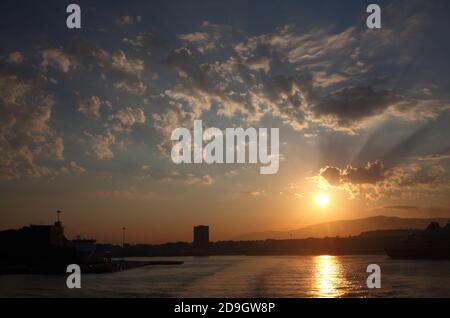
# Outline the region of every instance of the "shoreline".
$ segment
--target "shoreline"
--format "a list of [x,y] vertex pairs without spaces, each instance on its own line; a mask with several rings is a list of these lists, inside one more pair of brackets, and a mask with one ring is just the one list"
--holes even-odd
[[[181,261],[137,261],[122,260],[118,261],[99,263],[83,264],[79,264],[82,274],[102,274],[120,272],[147,266],[158,266],[181,265],[185,262]],[[24,265],[19,264],[15,265],[0,265],[0,275],[60,275],[66,274],[66,270],[67,266],[62,264],[54,265],[43,264],[35,266],[31,265]]]

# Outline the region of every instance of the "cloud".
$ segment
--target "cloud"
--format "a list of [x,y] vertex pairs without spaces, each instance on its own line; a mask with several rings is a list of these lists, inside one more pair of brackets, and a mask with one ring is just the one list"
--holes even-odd
[[[370,74],[376,53],[387,48],[395,49],[395,35],[400,30],[391,30],[392,39],[386,39],[383,46],[372,44],[373,38],[364,30],[359,30],[353,27],[333,32],[329,29],[318,29],[308,32],[301,31],[291,26],[280,27],[274,32],[246,38],[239,33],[240,42],[216,40],[225,36],[236,36],[226,28],[204,23],[199,31],[178,35],[184,45],[169,52],[164,62],[179,77],[173,86],[164,93],[166,112],[155,116],[155,128],[160,132],[164,132],[163,138],[167,139],[167,129],[156,127],[163,117],[170,116],[173,122],[181,123],[186,126],[192,118],[198,119],[214,105],[217,115],[233,118],[237,116],[247,123],[258,122],[267,113],[298,131],[317,125],[329,130],[341,131],[351,134],[356,134],[380,121],[393,117],[406,121],[429,121],[435,119],[450,106],[450,102],[443,100],[415,99],[386,86],[386,80],[373,80],[378,74]],[[215,49],[234,50],[235,54],[228,54],[226,59],[210,61],[212,56],[205,57],[209,50],[199,49],[212,40]],[[161,150],[168,148],[164,141],[159,145]],[[271,69],[278,66],[277,72]],[[404,41],[403,35],[399,40]]]
[[341,173],[341,177],[344,182],[349,182],[353,184],[374,184],[381,181],[385,178],[385,173],[383,162],[379,161],[372,162],[368,162],[365,167],[353,167],[349,164]]
[[132,59],[128,58],[124,52],[120,50],[119,51],[113,54],[111,58],[111,67],[116,70],[124,73],[134,75],[132,74],[140,75],[144,69],[144,61],[140,59]]
[[116,19],[116,23],[121,26],[128,26],[143,22],[141,16],[136,16],[136,17],[128,15],[124,15]]
[[334,85],[348,80],[348,76],[344,74],[334,73],[336,74],[328,74],[328,73],[324,71],[314,72],[314,86],[326,87]]
[[388,209],[405,210],[409,211],[410,210],[418,210],[419,208],[418,206],[404,205],[396,205],[394,206],[385,206],[382,208]]
[[308,76],[303,76],[299,75],[295,76],[281,76],[281,75],[264,79],[257,92],[255,99],[264,106],[268,108],[273,116],[281,118],[286,123],[296,130],[301,130],[307,127],[306,112],[309,106],[309,102],[312,97],[311,86],[311,78]]
[[152,33],[148,32],[144,32],[134,37],[124,37],[122,41],[134,47],[139,48],[151,47],[162,48],[166,48],[167,44],[165,40],[159,37]]
[[62,138],[60,137],[56,137],[55,139],[55,143],[54,147],[55,151],[55,158],[58,160],[64,160],[64,143]]
[[158,135],[161,136],[161,141],[158,145],[158,149],[162,155],[167,156],[169,155],[172,147],[171,135],[173,130],[180,127],[190,127],[193,123],[196,116],[191,112],[187,112],[182,109],[179,105],[169,105],[171,106],[165,113],[161,114],[156,113],[152,114],[153,123],[153,127]]
[[416,158],[417,160],[424,161],[438,161],[443,160],[450,159],[450,154],[446,154],[434,153],[433,154],[429,154],[417,157]]
[[156,194],[152,192],[141,192],[122,190],[107,190],[103,191],[98,191],[88,192],[82,193],[86,196],[91,198],[110,199],[118,199],[137,200],[141,200],[152,199],[156,197]]
[[229,117],[240,114],[248,121],[258,121],[265,112],[270,112],[272,116],[279,117],[296,129],[303,129],[306,125],[304,110],[310,93],[311,82],[309,76],[286,76],[282,75],[273,77],[259,76],[257,82],[252,73],[258,71],[260,67],[246,65],[232,57],[222,63],[217,62],[213,64],[199,64],[194,55],[188,48],[182,47],[171,52],[166,60],[169,66],[175,69],[180,77],[180,84],[172,89],[165,95],[177,101],[181,101],[190,109],[185,109],[186,112],[192,111],[193,115],[200,116],[204,110],[208,110],[213,102],[218,103],[217,114]]
[[324,125],[338,130],[347,128],[351,129],[359,126],[367,120],[374,117],[381,115],[390,107],[396,104],[401,99],[391,92],[386,90],[375,91],[372,87],[351,87],[341,89],[333,92],[317,102],[312,109],[315,118],[319,118]]
[[68,165],[62,167],[59,174],[63,175],[74,174],[80,174],[86,172],[86,169],[78,164],[74,161],[70,161]]
[[37,159],[52,159],[60,161],[64,160],[64,142],[62,137],[57,135],[55,131],[49,126],[55,102],[53,96],[45,91],[45,82],[33,79],[24,80],[14,76],[0,76],[0,149],[2,153],[0,161],[0,178],[9,180],[25,177],[32,177],[55,176],[60,175],[63,168],[52,165],[37,164]]
[[112,135],[110,131],[107,131],[103,134],[92,134],[85,132],[85,135],[91,140],[91,145],[92,155],[99,160],[110,160],[114,158],[114,154],[112,150],[111,151],[111,146],[117,144],[117,141],[114,135]]
[[100,119],[101,117],[100,110],[102,102],[98,96],[92,96],[82,100],[78,100],[77,105],[77,110],[81,113],[87,117],[96,119]]
[[187,174],[184,182],[189,185],[201,185],[208,186],[212,185],[214,181],[212,177],[210,175],[196,176],[192,174]]
[[[328,29],[316,29],[309,32],[300,32],[290,26],[281,27],[275,32],[251,37],[233,46],[247,69],[252,67],[251,61],[265,61],[265,65],[256,62],[256,69],[268,71],[271,63],[286,64],[296,69],[296,76],[312,77],[310,85],[299,85],[300,92],[307,95],[304,105],[310,106],[302,112],[295,112],[303,120],[291,123],[299,130],[309,126],[300,122],[312,122],[333,130],[345,131],[354,134],[360,129],[369,127],[376,121],[392,116],[409,121],[424,121],[436,119],[442,112],[449,109],[450,102],[445,100],[414,99],[393,89],[379,88],[387,85],[386,79],[375,86],[374,77],[379,75],[368,73],[374,66],[370,61],[380,67],[388,64],[392,67],[404,65],[402,61],[375,60],[376,55],[394,51],[409,54],[401,49],[401,43],[408,42],[411,34],[417,29],[417,25],[423,25],[424,19],[413,12],[410,17],[406,16],[401,19],[407,26],[401,25],[397,28],[383,31],[381,35],[375,38],[374,32],[362,31],[352,27],[339,32],[332,32]],[[278,102],[274,110],[282,108]],[[333,92],[328,89],[335,86]],[[262,85],[261,90],[268,89]],[[284,77],[290,77],[287,73]]]
[[[194,54],[187,47],[181,47],[172,51],[166,59],[167,65],[175,70],[179,76],[180,83],[164,93],[171,100],[170,115],[173,119],[177,115],[181,116],[176,122],[184,122],[193,118],[199,118],[205,110],[209,110],[214,102],[217,106],[217,114],[228,117],[232,117],[237,114],[241,114],[247,121],[258,121],[266,111],[281,118],[298,130],[305,126],[304,113],[302,107],[304,96],[309,95],[306,90],[303,94],[300,89],[300,85],[309,85],[308,78],[300,76],[279,76],[271,78],[264,78],[258,84],[250,74],[256,70],[247,67],[232,57],[222,63],[217,62],[212,64],[205,63],[199,64]],[[162,114],[155,117],[158,119],[166,115]]]
[[339,51],[348,46],[351,42],[355,41],[355,27],[350,27],[342,32],[335,34],[327,34],[324,30],[312,31],[304,35],[296,36],[285,32],[286,36],[290,37],[290,41],[286,43],[288,46],[287,58],[292,64],[306,60],[318,59],[328,54],[332,54],[337,51]]
[[321,169],[319,175],[320,176],[324,178],[330,185],[336,186],[340,184],[341,182],[341,171],[339,168],[327,166],[327,167]]
[[108,116],[108,121],[103,125],[107,129],[102,133],[96,134],[85,132],[84,133],[87,138],[84,142],[88,142],[90,149],[87,153],[99,160],[112,160],[114,157],[113,147],[120,150],[126,150],[127,146],[131,141],[127,138],[127,134],[131,132],[134,125],[145,123],[146,118],[142,108],[125,107]]
[[19,177],[23,175],[37,176],[45,173],[45,169],[34,164],[34,157],[39,154],[44,146],[51,142],[52,137],[48,123],[54,103],[53,97],[47,94],[39,87],[39,83],[35,81],[21,81],[15,76],[6,76],[0,78],[0,100],[1,98],[0,107],[0,127],[1,137],[0,142],[2,150],[2,172],[12,178]]
[[220,36],[216,33],[217,34],[211,34],[204,32],[194,32],[192,33],[179,35],[178,38],[186,43],[194,45],[195,49],[199,52],[203,54],[216,48],[216,40],[217,42]]
[[189,42],[203,42],[207,40],[208,40],[209,37],[207,33],[203,32],[193,32],[195,33],[183,34],[178,36],[179,39]]
[[8,57],[6,61],[7,63],[14,64],[20,64],[23,62],[24,58],[21,52],[15,51],[16,52],[11,52]]
[[137,108],[127,107],[117,111],[116,113],[109,116],[108,119],[111,123],[112,130],[118,132],[127,132],[131,131],[131,128],[136,124],[141,124],[145,123],[146,118],[144,112],[142,108]]
[[362,190],[373,189],[369,194],[371,195],[370,199],[378,199],[379,193],[377,186],[387,178],[389,171],[385,170],[382,161],[374,161],[372,162],[368,162],[366,166],[362,167],[354,167],[350,165],[343,169],[335,167],[327,166],[320,169],[319,174],[311,179],[314,182],[321,188],[326,189],[338,189],[348,193],[350,199],[354,199],[360,194]]
[[201,25],[201,31],[181,34],[176,37],[182,41],[184,45],[188,46],[193,49],[202,54],[206,54],[214,50],[224,48],[229,45],[232,41],[233,27],[225,25],[219,25],[204,21]]
[[140,96],[144,94],[147,88],[147,86],[141,81],[135,81],[127,79],[123,79],[125,80],[120,80],[115,82],[113,85],[116,89],[121,90],[133,95],[138,95]]
[[353,167],[349,165],[344,169],[328,166],[320,169],[319,174],[311,179],[314,182],[321,188],[328,189],[338,189],[347,192],[351,198],[355,198],[360,195],[362,195],[371,200],[377,200],[384,196],[391,196],[397,198],[407,194],[412,195],[415,193],[425,191],[437,191],[444,190],[449,187],[450,183],[444,167],[440,165],[422,165],[417,163],[398,166],[388,169],[384,167],[383,162],[379,161],[368,162],[365,167]]
[[398,167],[393,170],[390,177],[387,181],[387,185],[391,188],[401,189],[405,190],[411,188],[421,188],[432,189],[447,184],[448,180],[445,174],[446,170],[442,165],[430,165],[411,164],[404,167]]
[[[181,173],[177,171],[173,170],[166,172],[159,170],[153,170],[150,175],[152,178],[161,182],[174,182],[186,185],[210,186],[214,183],[214,179],[211,175],[207,174],[203,175],[199,175],[191,173]],[[144,171],[148,172],[149,169],[145,169]]]
[[102,73],[102,78],[111,81],[116,89],[127,92],[127,93],[140,96],[144,94],[147,88],[141,79],[143,73],[145,69],[145,63],[143,59],[128,57],[124,52],[120,50],[112,54],[112,55],[103,50],[95,50],[93,54]]
[[[248,121],[258,121],[265,112],[279,118],[296,130],[301,130],[313,123],[329,129],[356,134],[359,129],[367,128],[376,122],[391,116],[410,121],[421,121],[434,119],[449,107],[450,103],[442,100],[421,100],[409,98],[393,90],[377,88],[371,85],[354,86],[349,84],[357,74],[363,74],[368,71],[369,66],[359,60],[363,54],[360,47],[355,47],[355,42],[359,44],[368,41],[354,27],[334,34],[324,30],[315,31],[305,34],[297,34],[292,27],[283,27],[276,32],[250,38],[235,45],[233,49],[238,53],[238,57],[231,57],[224,62],[206,63],[199,63],[196,55],[188,47],[181,47],[171,52],[165,62],[177,71],[181,83],[172,89],[172,96],[182,96],[187,105],[193,109],[207,110],[214,101],[218,105],[217,114],[229,117],[240,114]],[[269,72],[273,62],[302,65],[295,73],[271,76]],[[178,36],[186,42],[193,43],[204,41],[209,37],[207,32],[195,32]],[[340,72],[333,71],[330,62],[334,53],[339,54],[339,59],[350,60]],[[336,86],[334,90],[322,89]],[[314,64],[310,60],[320,60]]]
[[334,55],[341,54],[342,50],[355,41],[356,31],[353,27],[347,29],[341,32],[334,34],[322,29],[317,29],[307,32],[298,32],[292,27],[288,25],[278,29],[276,32],[251,37],[246,40],[235,45],[234,48],[245,60],[250,56],[261,55],[261,53],[279,56],[281,61],[293,64],[308,63],[330,55]]
[[421,100],[404,97],[390,110],[389,114],[408,121],[419,122],[424,122],[437,119],[439,115],[448,110],[450,110],[450,100],[434,100],[436,99]]
[[42,56],[41,67],[46,71],[49,67],[53,67],[65,73],[67,73],[75,67],[75,61],[74,57],[63,52],[62,48],[54,48],[52,49],[47,49],[42,52]]
[[412,99],[390,90],[376,90],[370,86],[360,86],[358,87],[347,87],[336,90],[324,96],[319,96],[313,92],[309,101],[310,108],[308,108],[309,119],[314,122],[337,131],[346,131],[353,134],[359,129],[370,127],[375,121],[385,119],[390,116],[404,121],[423,122],[436,119],[442,113],[450,108],[450,101],[440,100],[418,100]]
[[321,169],[318,175],[322,177],[331,185],[338,185],[343,183],[362,184],[374,184],[383,180],[384,180],[386,172],[384,168],[383,162],[379,161],[372,162],[368,162],[365,167],[355,167],[348,165],[345,169],[341,169],[334,167],[327,166],[327,167]]
[[[161,151],[168,151],[168,131],[176,125],[185,126],[194,119],[198,119],[206,112],[213,110],[217,115],[250,123],[259,122],[265,115],[277,118],[296,131],[317,125],[329,130],[342,131],[353,134],[391,116],[402,120],[413,121],[427,121],[435,119],[444,111],[450,108],[446,100],[409,98],[406,90],[398,91],[387,86],[385,82],[374,78],[380,75],[372,71],[375,66],[385,67],[387,62],[376,59],[377,54],[399,48],[395,40],[399,34],[398,41],[403,43],[406,38],[400,29],[384,30],[382,44],[373,44],[375,34],[352,27],[342,29],[328,28],[305,31],[292,26],[284,26],[265,34],[247,37],[243,32],[234,32],[230,26],[218,26],[205,21],[197,31],[175,35],[182,46],[170,51],[159,50],[150,57],[144,48],[152,47],[167,48],[166,42],[149,32],[142,32],[135,36],[122,37],[122,41],[132,47],[132,51],[119,50],[113,53],[98,49],[90,49],[105,81],[109,81],[108,86],[129,94],[149,98],[148,90],[154,87],[147,82],[146,71],[153,62],[158,70],[158,75],[170,78],[170,86],[161,88],[159,94],[152,95],[160,104],[161,113],[152,116],[154,127],[162,139],[158,147]],[[49,55],[44,66],[53,66],[67,72],[77,64],[70,50],[52,49],[61,51]],[[139,22],[138,17],[124,16],[116,21],[122,25],[129,25]],[[85,115],[98,118],[94,107],[83,109]],[[408,19],[408,26],[415,30],[421,19]],[[209,54],[213,50],[222,50],[217,56]],[[404,65],[404,62],[395,61],[388,65]],[[110,131],[127,128],[117,126]],[[65,54],[66,60],[59,53]]]

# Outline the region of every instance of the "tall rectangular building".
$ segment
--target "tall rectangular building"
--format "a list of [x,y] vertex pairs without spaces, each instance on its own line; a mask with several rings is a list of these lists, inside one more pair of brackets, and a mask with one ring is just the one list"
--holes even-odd
[[209,243],[209,226],[201,225],[199,225],[194,227],[193,236],[193,244],[197,247],[207,247]]

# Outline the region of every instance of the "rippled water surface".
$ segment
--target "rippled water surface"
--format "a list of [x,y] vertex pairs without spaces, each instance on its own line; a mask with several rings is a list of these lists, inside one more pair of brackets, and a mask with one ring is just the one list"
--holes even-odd
[[[184,265],[162,266],[150,266],[113,274],[91,274],[82,276],[82,288],[78,290],[70,290],[65,287],[66,276],[40,276],[34,275],[0,276],[0,296],[5,297],[174,297],[393,297],[450,297],[450,261],[425,261],[391,260],[382,255],[372,256],[228,256],[170,258],[170,260],[184,260]],[[367,275],[366,269],[369,264],[377,264],[381,266],[381,289],[367,289],[366,284]],[[138,261],[144,258],[133,258]]]

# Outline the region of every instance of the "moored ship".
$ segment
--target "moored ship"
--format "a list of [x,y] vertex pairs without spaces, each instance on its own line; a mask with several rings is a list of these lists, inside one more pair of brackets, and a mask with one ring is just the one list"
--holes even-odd
[[449,221],[445,227],[441,227],[437,222],[432,222],[423,233],[411,235],[388,247],[384,250],[388,256],[394,259],[450,259],[450,223]]
[[81,260],[89,260],[93,255],[95,251],[96,245],[96,240],[94,239],[83,239],[79,236],[77,236],[77,238],[71,241],[71,245],[75,247],[77,255]]

